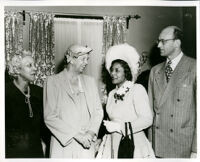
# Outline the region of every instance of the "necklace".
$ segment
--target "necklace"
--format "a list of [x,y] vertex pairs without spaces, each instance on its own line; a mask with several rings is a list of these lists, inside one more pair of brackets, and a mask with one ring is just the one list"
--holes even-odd
[[30,89],[28,85],[28,92],[29,93],[25,94],[25,103],[27,103],[29,108],[29,117],[32,118],[33,117],[33,113],[30,101]]
[[15,87],[16,86],[22,93],[23,95],[24,93],[25,99],[25,103],[28,104],[29,112],[29,117],[32,118],[33,117],[33,113],[31,104],[30,99],[30,88],[28,85],[27,89],[27,93],[26,93],[20,89],[20,88],[14,80]]

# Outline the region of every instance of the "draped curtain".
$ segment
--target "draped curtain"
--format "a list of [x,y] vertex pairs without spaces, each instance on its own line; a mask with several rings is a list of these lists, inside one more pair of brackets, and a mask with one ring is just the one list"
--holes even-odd
[[54,58],[55,58],[55,48],[54,27],[54,16],[55,15],[46,13],[37,12],[35,13],[28,13],[30,14],[29,35],[29,49],[33,54],[34,58],[36,62],[37,71],[36,78],[34,84],[41,86],[43,86],[43,83],[45,79],[48,75],[50,75],[54,74],[55,62]]
[[55,38],[56,42],[55,46],[56,52],[56,71],[61,71],[58,69],[62,69],[62,62],[64,58],[64,54],[68,47],[73,44],[80,44],[85,46],[86,45],[92,48],[93,50],[90,55],[90,58],[87,66],[84,72],[84,73],[92,76],[98,80],[100,79],[100,70],[102,62],[102,53],[103,25],[103,21],[101,20],[87,19],[83,19],[61,18],[55,18]]
[[8,60],[9,62],[12,57],[12,56],[16,54],[20,54],[23,48],[23,19],[22,15],[18,12],[14,12],[10,11],[9,12],[5,12],[4,18],[5,26],[5,61],[7,66]]
[[[125,16],[117,17],[119,16],[104,16],[103,25],[103,51],[104,57],[107,51],[111,46],[119,44],[124,43],[126,42],[126,38],[127,28],[126,29],[127,21],[127,17]],[[105,62],[103,62],[102,71],[101,70],[102,76],[102,84],[101,88],[102,100],[102,104],[105,105],[107,101],[107,97],[109,92],[114,88],[112,84],[111,85],[111,80],[110,76],[107,71],[105,67]]]
[[127,30],[126,27],[127,17],[125,16],[117,17],[119,16],[104,16],[103,27],[103,52],[105,55],[110,46],[112,46],[118,44],[125,43],[126,41],[126,34]]

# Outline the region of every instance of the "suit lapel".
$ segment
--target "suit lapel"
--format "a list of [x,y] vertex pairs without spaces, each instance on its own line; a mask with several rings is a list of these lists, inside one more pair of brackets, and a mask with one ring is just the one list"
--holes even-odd
[[161,92],[164,91],[165,88],[167,83],[166,84],[165,70],[165,63],[163,63],[161,67],[156,73],[155,76],[156,74],[155,79],[156,77],[156,82],[158,86],[158,87]]
[[[168,83],[166,84],[166,88],[165,88],[162,96],[161,97],[159,105],[160,107],[171,93],[176,85],[181,83],[178,81],[180,80],[185,72],[185,70],[187,67],[187,60],[184,58],[187,58],[183,55],[181,59],[174,70],[174,72],[173,72],[171,77]],[[165,79],[166,81],[166,78]]]
[[180,80],[184,75],[186,71],[187,68],[188,70],[188,63],[187,59],[185,55],[183,55],[180,61],[176,67],[172,75],[171,82],[168,82],[173,84],[176,85],[181,83],[177,80]]
[[165,62],[161,65],[160,69],[157,70],[155,74],[155,79],[158,89],[155,90],[160,94],[158,96],[157,94],[157,98],[158,104],[159,104],[162,98],[163,94],[165,91],[165,89],[167,85],[165,74]]

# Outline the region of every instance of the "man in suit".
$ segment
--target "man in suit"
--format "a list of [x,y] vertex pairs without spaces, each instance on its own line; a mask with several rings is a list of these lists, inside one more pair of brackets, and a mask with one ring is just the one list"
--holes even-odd
[[165,56],[167,58],[166,61],[155,66],[151,69],[148,88],[150,103],[153,109],[154,113],[154,118],[152,127],[149,132],[149,139],[152,143],[156,156],[162,158],[183,158],[196,157],[197,148],[196,143],[197,143],[196,134],[196,61],[183,53],[181,47],[183,33],[177,26],[168,26],[162,30],[159,36],[158,42],[158,47],[160,50],[161,56]]

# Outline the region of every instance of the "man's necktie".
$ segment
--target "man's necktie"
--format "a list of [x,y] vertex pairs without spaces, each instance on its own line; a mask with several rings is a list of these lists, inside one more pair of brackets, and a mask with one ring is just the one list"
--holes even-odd
[[167,83],[170,79],[173,72],[173,70],[170,65],[171,65],[172,61],[170,60],[169,60],[165,68],[165,73],[167,81]]

